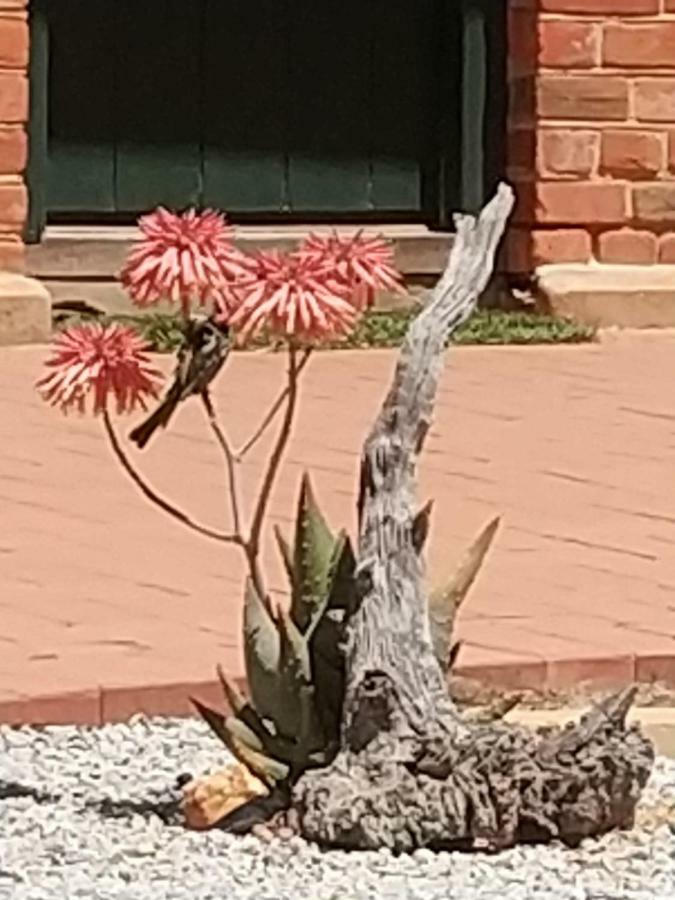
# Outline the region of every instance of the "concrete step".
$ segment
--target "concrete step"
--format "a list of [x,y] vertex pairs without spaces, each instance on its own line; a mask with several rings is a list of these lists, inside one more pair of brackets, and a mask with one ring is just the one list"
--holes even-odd
[[[111,280],[116,277],[133,242],[139,235],[138,228],[121,226],[117,227],[105,226],[97,227],[51,226],[46,229],[42,241],[27,248],[27,273],[44,281],[94,279]],[[406,275],[437,275],[443,270],[452,244],[453,234],[433,231],[421,225],[404,225],[374,224],[362,229],[366,234],[382,234],[393,242],[397,266]],[[309,232],[324,233],[334,229],[327,226],[293,226],[276,227],[246,226],[236,229],[236,243],[243,250],[291,249]],[[337,226],[337,232],[355,233],[360,226]]]
[[543,305],[548,307],[555,314],[599,327],[616,326],[628,328],[662,328],[675,326],[675,265],[634,265],[568,264],[542,266],[537,271],[537,289]]

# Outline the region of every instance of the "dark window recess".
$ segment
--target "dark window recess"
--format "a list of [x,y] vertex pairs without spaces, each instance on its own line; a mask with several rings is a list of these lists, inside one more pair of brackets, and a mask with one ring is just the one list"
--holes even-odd
[[450,210],[478,204],[498,173],[503,121],[503,0],[344,0],[338,5],[310,0],[90,0],[35,0],[32,13],[34,40],[31,78],[35,95],[31,115],[31,236],[35,240],[43,222],[131,222],[139,213],[161,203],[174,208],[209,205],[227,210],[236,221],[400,220],[448,226]]

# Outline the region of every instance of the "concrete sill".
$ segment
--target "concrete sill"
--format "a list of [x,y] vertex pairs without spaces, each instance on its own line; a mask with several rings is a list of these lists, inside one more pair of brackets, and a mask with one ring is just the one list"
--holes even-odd
[[[81,227],[53,226],[47,228],[41,243],[27,246],[27,273],[44,280],[113,279],[119,271],[132,242],[139,235],[136,227]],[[397,264],[405,275],[435,275],[443,271],[452,242],[452,234],[432,231],[421,225],[373,225],[363,229],[366,233],[383,234],[394,242]],[[290,249],[310,231],[319,233],[332,230],[329,226],[303,227],[295,225],[274,228],[247,226],[236,228],[236,242],[243,249]],[[339,226],[337,230],[353,233],[359,226]]]

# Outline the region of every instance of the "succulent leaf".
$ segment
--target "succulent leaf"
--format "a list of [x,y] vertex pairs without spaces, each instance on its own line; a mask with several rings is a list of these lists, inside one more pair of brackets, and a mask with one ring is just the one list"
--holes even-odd
[[337,623],[327,622],[326,627],[322,624],[314,635],[319,639],[312,647],[312,658],[315,705],[321,728],[327,746],[336,746],[339,740],[345,685],[345,673],[343,659],[337,648],[342,637],[342,629]]
[[225,727],[231,738],[235,738],[241,742],[246,744],[250,749],[260,752],[264,752],[264,746],[262,741],[242,720],[235,716],[228,716],[225,720]]
[[[293,737],[302,748],[302,753],[308,753],[307,743],[320,746],[322,740],[315,710],[311,663],[307,638],[303,636],[295,625],[289,613],[281,609],[279,621],[279,629],[281,636],[281,658],[279,672],[279,707],[275,716],[275,722],[280,734],[287,738]],[[311,732],[318,732],[314,738]]]
[[195,698],[191,697],[190,701],[197,711],[214,733],[225,745],[229,747],[229,735],[225,727],[226,718],[222,713],[203,703]]
[[236,684],[228,678],[221,665],[219,663],[216,668],[218,678],[227,702],[233,713],[238,714],[248,705],[248,701],[240,691]]
[[260,743],[252,732],[240,721],[233,717],[228,717],[225,722],[225,729],[228,735],[229,747],[234,755],[245,765],[249,768],[251,772],[268,786],[272,788],[277,783],[283,781],[288,777],[290,770],[289,766],[267,755],[261,750]]
[[227,676],[219,664],[217,670],[218,677],[224,693],[226,701],[232,712],[252,730],[262,741],[268,751],[270,750],[269,743],[273,737],[263,721],[246,697],[242,694],[234,683]]
[[300,631],[304,632],[324,599],[327,589],[328,572],[334,544],[334,538],[319,508],[313,493],[309,477],[306,472],[303,476],[298,504],[295,540],[293,554],[293,586],[291,612],[294,621]]
[[278,525],[274,529],[274,533],[283,563],[288,577],[291,590],[294,590],[295,578],[294,562],[293,553],[290,544],[283,534]]
[[288,776],[289,766],[267,755],[263,750],[263,743],[254,732],[241,721],[234,717],[227,717],[195,698],[190,698],[196,709],[215,734],[238,760],[269,787],[273,787],[276,782],[284,780]]
[[344,662],[342,648],[344,617],[347,611],[355,608],[356,600],[355,567],[356,562],[350,539],[344,530],[338,534],[331,561],[329,577],[329,586],[325,602],[318,611],[308,633],[313,682],[316,700],[316,709],[327,745],[338,744],[345,685]]
[[451,579],[444,585],[431,593],[428,605],[433,645],[435,654],[441,666],[446,670],[450,658],[451,640],[456,614],[478,573],[499,526],[501,518],[497,517],[488,524],[473,542],[461,560]]
[[244,608],[244,651],[246,670],[254,708],[259,716],[275,720],[279,707],[278,675],[280,662],[281,643],[278,629],[251,580],[247,579],[245,591]]
[[280,670],[281,674],[289,673],[295,682],[307,684],[311,683],[311,667],[307,641],[296,626],[290,614],[282,609],[279,613],[279,620],[278,625],[280,636]]
[[273,611],[248,579],[244,604],[244,637],[246,668],[251,695],[250,703],[220,668],[218,674],[227,702],[235,715],[227,718],[201,705],[200,711],[220,738],[252,772],[271,786],[280,780],[296,778],[310,766],[325,764],[337,750],[344,689],[344,664],[341,644],[345,616],[356,608],[358,600],[355,581],[356,561],[352,545],[345,531],[334,538],[315,500],[307,473],[301,483],[293,548],[277,527],[275,536],[291,585],[290,611],[280,608]]
[[357,599],[355,575],[356,567],[356,560],[352,544],[347,532],[343,529],[338,534],[331,559],[329,569],[327,599],[326,610],[340,609],[350,611],[356,608]]
[[462,645],[462,642],[459,640],[451,644],[445,665],[448,671],[452,669],[455,665]]
[[431,512],[433,507],[433,500],[429,500],[414,517],[412,525],[412,539],[413,547],[417,555],[421,553],[423,549],[429,533]]

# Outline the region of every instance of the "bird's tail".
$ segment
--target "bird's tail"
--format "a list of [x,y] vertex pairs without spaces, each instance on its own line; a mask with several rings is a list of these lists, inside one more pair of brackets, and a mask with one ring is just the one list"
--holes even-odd
[[178,403],[178,398],[169,394],[160,404],[142,423],[132,430],[129,436],[130,440],[137,445],[138,449],[143,449],[157,429],[166,427]]

